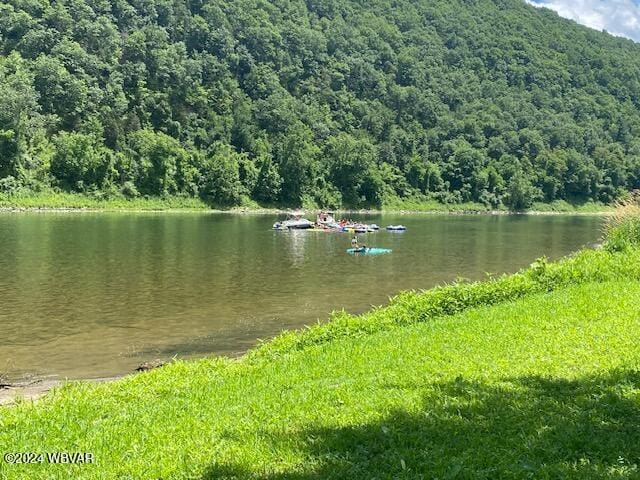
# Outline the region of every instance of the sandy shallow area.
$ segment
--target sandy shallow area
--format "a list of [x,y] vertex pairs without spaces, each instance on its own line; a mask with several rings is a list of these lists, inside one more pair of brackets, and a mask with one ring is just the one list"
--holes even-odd
[[[55,379],[39,379],[34,381],[17,383],[9,385],[2,385],[0,388],[0,406],[12,405],[18,401],[34,401],[44,396],[53,389],[62,385],[66,381]],[[112,377],[108,378],[103,378],[80,380],[75,380],[83,382],[99,383],[117,380],[123,377]]]

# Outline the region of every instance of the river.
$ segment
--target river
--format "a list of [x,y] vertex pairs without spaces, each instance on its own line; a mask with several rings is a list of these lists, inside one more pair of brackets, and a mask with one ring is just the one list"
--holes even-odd
[[14,380],[33,376],[64,379],[107,377],[131,372],[139,363],[153,359],[190,358],[213,354],[236,355],[278,332],[328,319],[330,311],[342,308],[358,314],[385,302],[400,290],[428,288],[457,278],[482,279],[489,273],[515,272],[544,254],[553,260],[599,240],[602,218],[596,216],[380,215],[354,217],[383,225],[403,223],[408,229],[404,233],[379,232],[359,236],[368,245],[394,249],[392,254],[372,257],[348,255],[349,234],[313,232],[274,232],[271,227],[277,216],[194,213],[27,213],[0,215],[0,373]]

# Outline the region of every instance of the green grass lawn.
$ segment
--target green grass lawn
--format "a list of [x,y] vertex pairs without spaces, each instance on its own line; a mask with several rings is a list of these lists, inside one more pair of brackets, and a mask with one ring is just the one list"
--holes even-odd
[[87,451],[95,453],[95,465],[0,465],[0,476],[9,479],[90,479],[259,478],[275,479],[470,478],[640,478],[640,282],[628,280],[620,282],[588,283],[435,318],[428,322],[391,326],[373,333],[349,336],[269,355],[251,355],[240,360],[209,360],[175,363],[161,369],[106,385],[72,384],[41,401],[0,410],[0,451]]

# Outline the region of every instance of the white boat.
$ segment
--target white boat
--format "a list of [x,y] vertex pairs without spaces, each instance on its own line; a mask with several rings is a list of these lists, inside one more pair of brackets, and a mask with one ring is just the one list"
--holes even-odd
[[302,218],[296,219],[287,220],[283,222],[284,226],[289,229],[309,229],[314,227],[314,223],[307,219]]
[[283,221],[277,222],[273,225],[273,229],[278,230],[291,230],[306,229],[310,229],[314,227],[314,223],[309,220],[297,215],[295,215],[290,218]]

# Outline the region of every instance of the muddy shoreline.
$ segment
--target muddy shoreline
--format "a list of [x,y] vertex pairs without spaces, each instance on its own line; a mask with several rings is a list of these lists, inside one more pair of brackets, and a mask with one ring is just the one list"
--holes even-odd
[[39,379],[31,381],[2,384],[0,387],[0,407],[13,405],[17,402],[26,401],[35,401],[46,395],[52,390],[65,384],[65,383],[78,382],[101,383],[115,381],[124,377],[122,375],[117,377],[112,377],[89,379],[68,380],[52,379]]
[[114,381],[121,379],[127,376],[159,368],[168,363],[159,359],[149,361],[143,362],[131,372],[125,374],[107,377],[90,378],[64,379],[48,377],[36,377],[18,381],[10,381],[0,377],[0,407],[13,404],[17,401],[34,401],[44,396],[53,389],[68,383],[102,383]]

